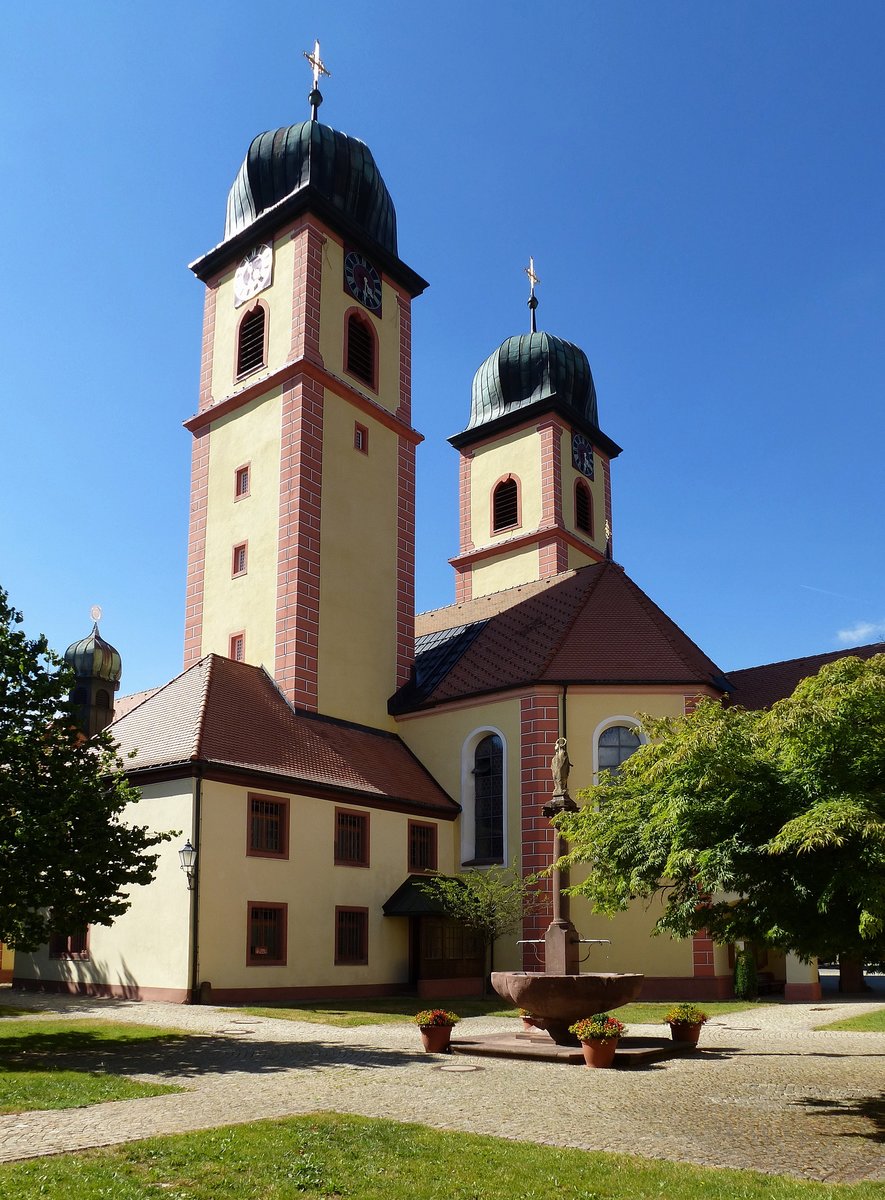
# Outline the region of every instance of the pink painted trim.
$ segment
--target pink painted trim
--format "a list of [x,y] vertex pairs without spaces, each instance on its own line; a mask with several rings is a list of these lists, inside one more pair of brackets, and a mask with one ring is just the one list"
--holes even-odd
[[321,292],[323,264],[322,248],[327,238],[308,217],[295,224],[291,237],[294,244],[294,263],[291,355],[294,360],[305,358],[321,367],[323,363],[320,347]]
[[459,499],[460,555],[473,550],[475,545],[472,539],[471,494],[473,450],[468,450],[460,452],[459,475]]
[[[528,875],[550,866],[553,852],[553,829],[541,810],[543,805],[549,798],[550,763],[560,728],[558,692],[537,690],[520,698],[520,784],[521,806],[521,870]],[[523,937],[527,939],[542,938],[550,921],[550,907],[526,917],[523,924]],[[535,970],[537,961],[530,947],[524,947],[523,970]]]
[[184,642],[184,670],[193,665],[202,656],[202,625],[204,589],[206,540],[206,524],[208,505],[208,483],[210,434],[208,424],[194,431],[192,454],[190,508]]
[[324,392],[322,387],[303,373],[285,383],[282,402],[280,500],[277,581],[275,679],[289,700],[298,706],[316,712],[318,700],[318,669],[321,507]]
[[561,532],[554,535],[539,539],[538,548],[538,559],[539,579],[549,578],[562,573],[568,570],[568,543],[563,533]]
[[411,393],[412,383],[411,360],[411,300],[401,292],[397,291],[397,298],[400,323],[399,401],[396,412],[397,417],[406,424],[411,424]]
[[692,939],[693,961],[693,973],[695,978],[704,978],[713,977],[715,973],[714,956],[714,944],[706,930],[699,930]]
[[[270,311],[266,301],[259,298],[254,300],[250,306],[242,312],[238,320],[234,341],[233,381],[234,385],[241,382],[256,372],[267,367],[268,357]],[[240,343],[244,322],[260,309],[264,312],[262,358],[260,363],[242,372],[238,372],[237,368],[240,356]]]
[[172,988],[145,986],[136,984],[128,985],[91,981],[33,979],[14,975],[12,988],[29,992],[38,992],[118,998],[141,1001],[154,1001],[172,1003],[187,1003],[190,999],[190,991],[186,988]]
[[559,421],[549,420],[538,425],[537,429],[540,439],[540,469],[542,510],[541,527],[563,527],[562,508],[561,444],[563,427]]
[[820,982],[795,983],[786,982],[784,990],[784,1001],[789,1002],[815,1002],[823,999]]
[[212,404],[212,380],[213,372],[217,293],[217,287],[207,287],[204,299],[204,315],[201,360],[201,368],[198,407],[201,411]]
[[396,686],[400,686],[408,682],[415,655],[414,629],[415,625],[415,501],[416,479],[416,449],[413,443],[402,437],[398,439],[397,456],[397,542],[396,565]]
[[544,537],[560,539],[565,545],[574,546],[594,561],[603,561],[603,555],[593,547],[582,541],[567,530],[549,532],[533,530],[524,534],[507,538],[449,559],[450,564],[456,569],[481,560],[498,556],[503,552],[523,548],[533,543],[537,543]]
[[[605,518],[608,522],[609,528],[613,530],[612,511],[612,502],[610,460],[597,451],[597,460],[603,473],[604,479],[604,498]],[[612,559],[614,557],[613,544],[613,538],[612,538],[610,551]]]
[[[378,393],[379,361],[379,340],[376,327],[367,311],[360,307],[353,306],[344,313],[342,369],[349,378],[355,380],[358,385],[371,388],[374,392]],[[372,341],[372,380],[369,381],[349,370],[347,366],[349,355],[349,342],[352,318],[369,331]]]

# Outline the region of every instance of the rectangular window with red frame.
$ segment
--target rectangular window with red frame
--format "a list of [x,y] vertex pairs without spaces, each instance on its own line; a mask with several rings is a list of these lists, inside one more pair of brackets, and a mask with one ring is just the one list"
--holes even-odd
[[363,867],[369,867],[369,814],[336,808],[335,813],[335,827],[334,860],[335,865],[343,865]]
[[245,657],[245,636],[243,631],[230,635],[229,650],[229,658],[238,662],[244,661]]
[[249,902],[247,918],[247,965],[285,965],[287,960],[287,905],[268,902]]
[[248,827],[247,854],[251,856],[288,858],[289,801],[286,799],[250,793],[247,798],[248,812]]
[[248,543],[245,542],[234,546],[232,553],[232,577],[238,577],[246,574],[248,567]]
[[368,961],[368,909],[336,906],[335,913],[336,930],[335,937],[335,965],[365,965]]
[[70,933],[54,932],[50,935],[49,944],[49,958],[59,958],[81,960],[89,960],[88,933],[88,926]]
[[250,495],[250,465],[246,464],[236,469],[235,474],[235,500],[239,500]]
[[433,871],[437,870],[438,852],[437,848],[438,834],[437,825],[421,822],[409,821],[408,828],[408,870],[417,872],[422,871]]

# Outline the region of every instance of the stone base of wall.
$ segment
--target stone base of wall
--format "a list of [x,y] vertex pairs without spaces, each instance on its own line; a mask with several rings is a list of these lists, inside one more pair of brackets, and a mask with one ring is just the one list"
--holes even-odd
[[79,995],[145,1001],[155,1001],[180,1004],[189,1002],[190,994],[188,989],[164,988],[145,986],[125,985],[86,981],[50,980],[21,977],[13,977],[12,984],[14,989],[30,992]]
[[813,1002],[820,1001],[822,997],[820,982],[793,983],[787,982],[784,988],[784,1000],[788,1002]]
[[417,997],[422,998],[478,997],[482,996],[483,982],[482,977],[468,977],[464,978],[438,979],[434,980],[418,980],[417,987]]
[[643,986],[638,999],[642,1001],[674,1000],[699,1001],[725,1000],[733,998],[733,981],[732,974],[727,975],[696,977],[660,977],[646,976]]

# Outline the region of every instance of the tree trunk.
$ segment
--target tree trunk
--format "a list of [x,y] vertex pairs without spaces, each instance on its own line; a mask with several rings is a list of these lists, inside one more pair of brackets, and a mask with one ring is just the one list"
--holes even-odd
[[839,993],[859,993],[871,990],[864,980],[864,964],[861,958],[844,954],[839,956]]

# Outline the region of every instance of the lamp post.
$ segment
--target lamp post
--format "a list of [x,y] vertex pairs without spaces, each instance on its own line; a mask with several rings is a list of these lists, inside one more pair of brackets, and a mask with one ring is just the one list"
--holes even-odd
[[188,839],[184,846],[179,851],[180,867],[186,874],[188,890],[190,891],[194,890],[195,868],[197,854],[196,850]]

